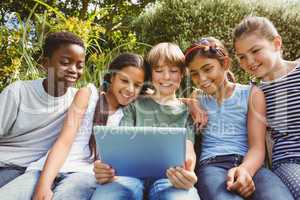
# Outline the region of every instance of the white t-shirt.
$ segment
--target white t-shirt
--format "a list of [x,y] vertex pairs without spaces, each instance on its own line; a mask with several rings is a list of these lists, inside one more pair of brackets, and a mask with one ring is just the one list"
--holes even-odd
[[42,84],[44,79],[37,79],[39,80],[20,81],[16,81],[4,89],[0,94],[0,166],[14,165],[26,167],[31,163],[39,159],[46,154],[56,140],[62,126],[66,112],[72,101],[77,89],[73,88],[69,88],[63,96],[58,97],[54,97],[48,94],[44,89]]
[[[91,94],[88,107],[80,127],[74,142],[69,153],[67,158],[59,172],[63,173],[68,172],[80,172],[93,173],[93,160],[91,159],[89,145],[89,140],[92,133],[93,121],[94,114],[96,105],[99,97],[97,89],[94,85],[90,84],[88,86],[91,90]],[[117,111],[108,117],[107,126],[118,126],[121,119],[123,115],[122,109],[118,109]],[[27,170],[42,170],[42,169],[47,158],[48,153],[46,156],[36,162],[30,164]]]

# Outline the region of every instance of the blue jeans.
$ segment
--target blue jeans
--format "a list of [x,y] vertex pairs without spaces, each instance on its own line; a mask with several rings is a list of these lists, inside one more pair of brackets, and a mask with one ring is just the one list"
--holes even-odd
[[296,200],[300,199],[300,158],[286,158],[288,159],[283,159],[274,163],[273,163],[272,167],[273,165],[272,169],[276,175],[280,177],[284,184],[287,186],[294,197]]
[[[226,188],[227,174],[229,169],[239,166],[241,164],[243,157],[239,155],[227,155],[225,156],[218,156],[214,157],[201,161],[199,165],[198,176],[198,183],[197,187],[201,198],[211,200],[243,200],[243,198],[237,194],[229,191]],[[293,200],[292,196],[288,189],[276,175],[269,170],[262,168],[258,170],[253,179],[255,186],[255,192],[252,194],[250,199],[259,200]]]
[[[60,173],[56,178],[54,182],[52,188],[53,194],[53,200],[82,200],[87,199],[85,200],[89,200],[94,191],[96,186],[96,181],[93,174],[83,173],[79,173]],[[4,186],[0,188],[0,192],[1,200],[31,200],[33,194],[37,183],[40,176],[40,171],[34,170],[27,172]]]
[[119,177],[111,183],[106,184],[102,185],[98,185],[95,192],[90,200],[103,200],[101,199],[110,200],[142,200],[144,191],[148,194],[149,200],[200,200],[200,199],[195,188],[192,188],[188,190],[178,189],[174,188],[168,179],[161,179],[155,180],[145,179],[141,179],[130,177]]
[[21,175],[25,172],[26,168],[22,167],[14,166],[9,166],[7,167],[0,167],[0,188],[6,184],[13,180],[17,177]]

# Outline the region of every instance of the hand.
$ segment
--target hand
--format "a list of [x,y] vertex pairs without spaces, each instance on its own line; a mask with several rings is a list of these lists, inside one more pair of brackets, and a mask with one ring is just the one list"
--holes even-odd
[[35,188],[35,190],[32,200],[51,200],[53,196],[53,193],[50,187],[47,187],[40,185],[39,182]]
[[208,122],[208,115],[206,111],[201,107],[200,106],[197,100],[193,99],[189,100],[191,101],[188,105],[189,111],[191,115],[194,122],[194,125],[197,131],[201,131],[203,128]]
[[197,177],[192,168],[192,162],[191,160],[187,160],[185,163],[185,167],[184,168],[180,167],[176,167],[174,168],[172,167],[168,169],[166,174],[168,178],[172,184],[175,188],[184,189],[188,190],[188,189],[192,188],[197,181]]
[[101,162],[102,161],[98,160],[94,162],[94,171],[97,182],[101,184],[105,184],[114,181],[116,177],[115,176],[115,170],[113,168],[106,164]]
[[255,190],[255,186],[251,176],[247,170],[243,167],[239,166],[240,167],[236,167],[229,170],[227,176],[227,190],[232,191],[234,191],[241,195],[242,197],[246,198],[250,196]]

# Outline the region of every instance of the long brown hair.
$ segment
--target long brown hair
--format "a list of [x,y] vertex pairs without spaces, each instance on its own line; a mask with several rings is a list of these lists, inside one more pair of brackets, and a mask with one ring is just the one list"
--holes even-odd
[[[108,106],[108,101],[105,94],[109,89],[111,83],[111,79],[115,74],[116,73],[122,70],[123,68],[128,67],[134,67],[142,69],[145,73],[146,69],[146,65],[144,60],[143,57],[137,54],[131,53],[122,53],[113,60],[110,64],[108,68],[108,72],[104,75],[103,80],[103,82],[99,90],[99,97],[95,110],[93,122],[93,125],[106,125],[109,113]],[[97,159],[97,155],[96,142],[94,134],[92,134],[89,141],[89,146],[91,153],[91,157],[93,157],[93,161]],[[142,92],[143,94],[146,89],[144,86],[141,92]],[[147,75],[146,78],[147,80]]]

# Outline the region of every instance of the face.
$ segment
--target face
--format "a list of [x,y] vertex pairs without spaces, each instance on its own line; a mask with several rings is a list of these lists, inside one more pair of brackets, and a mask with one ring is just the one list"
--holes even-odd
[[128,66],[117,72],[112,76],[111,80],[110,89],[113,95],[119,104],[124,106],[127,105],[136,99],[140,92],[143,86],[145,75],[143,69],[131,66]]
[[251,35],[246,35],[236,41],[235,46],[236,54],[239,60],[241,66],[244,70],[258,78],[262,78],[263,80],[267,80],[276,69],[277,64],[281,56],[280,50],[281,48],[281,41],[280,37],[275,38],[272,42],[263,37],[259,36],[256,34],[249,34]]
[[202,90],[206,93],[210,95],[215,95],[224,84],[225,79],[226,75],[226,67],[223,67],[219,61],[217,59],[201,57],[197,56],[199,57],[195,57],[189,65],[189,69],[191,78],[193,82],[198,88]]
[[152,83],[155,88],[157,93],[158,93],[160,98],[167,97],[173,95],[175,95],[176,90],[180,87],[180,83],[183,75],[179,67],[165,64],[166,65],[155,67],[152,70]]
[[48,72],[48,77],[52,78],[57,84],[62,83],[67,87],[72,86],[74,85],[76,81],[80,78],[83,72],[84,65],[85,61],[85,53],[84,48],[78,45],[74,44],[70,44],[66,45],[62,45],[57,49],[53,52],[52,56],[45,59],[44,66],[45,67],[47,68]]

